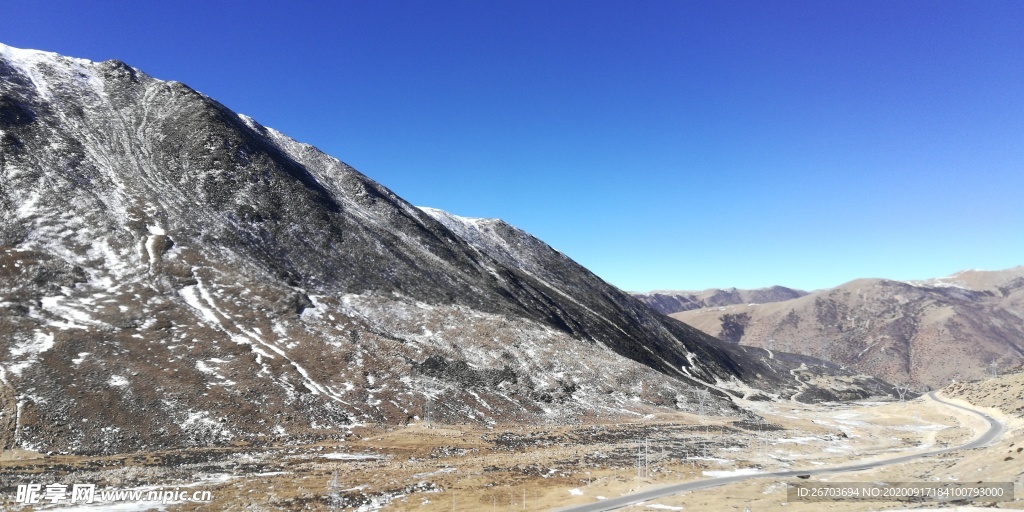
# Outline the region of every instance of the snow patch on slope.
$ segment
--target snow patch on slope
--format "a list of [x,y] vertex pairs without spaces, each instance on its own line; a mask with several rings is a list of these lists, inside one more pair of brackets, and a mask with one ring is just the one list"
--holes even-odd
[[[0,54],[23,74],[30,78],[41,96],[48,99],[53,95],[53,82],[64,83],[72,83],[88,89],[100,95],[104,94],[104,83],[101,77],[97,76],[93,70],[94,63],[89,60],[62,56],[55,53],[36,50],[15,48],[0,43]],[[57,80],[51,80],[44,70],[52,70],[58,73]]]

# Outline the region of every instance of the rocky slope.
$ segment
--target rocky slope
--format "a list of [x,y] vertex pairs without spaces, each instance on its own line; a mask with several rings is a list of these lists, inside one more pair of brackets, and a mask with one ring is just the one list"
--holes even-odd
[[644,293],[631,293],[635,297],[660,313],[669,314],[703,308],[716,307],[738,304],[759,304],[784,301],[805,296],[807,292],[779,286],[774,286],[766,288],[743,290],[734,288],[722,289],[710,289],[698,292],[688,291],[656,291]]
[[783,302],[755,305],[735,305],[682,312],[672,316],[723,339],[743,344],[812,355],[894,382],[904,381],[918,387],[940,387],[957,378],[979,378],[991,372],[1015,367],[1024,362],[1024,266],[1002,271],[965,271],[943,278],[910,282],[875,279],[856,280],[833,289],[817,291],[803,297]]
[[1024,368],[1017,368],[1012,371],[996,375],[991,375],[979,380],[960,380],[941,389],[941,393],[947,397],[960,399],[977,406],[999,409],[1006,414],[1024,420]]
[[[691,391],[710,388],[710,410],[732,407],[730,395],[813,396],[800,373],[829,374],[837,370],[809,359],[772,360],[765,351],[729,345],[651,310],[532,237],[499,221],[475,221],[415,207],[345,164],[243,116],[180,83],[157,80],[117,60],[98,63],[0,45],[0,439],[4,446],[55,452],[97,453],[178,446],[306,440],[342,434],[353,425],[369,422],[403,423],[425,415],[444,422],[575,421],[597,416],[634,415],[648,407],[696,408]],[[885,392],[882,382],[852,377],[852,384],[825,397],[853,397]]]

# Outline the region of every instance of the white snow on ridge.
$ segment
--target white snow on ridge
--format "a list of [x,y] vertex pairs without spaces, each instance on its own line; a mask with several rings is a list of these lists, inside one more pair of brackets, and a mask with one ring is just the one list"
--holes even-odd
[[417,207],[422,211],[439,222],[472,247],[482,250],[487,253],[508,254],[512,252],[507,243],[499,237],[495,236],[492,231],[486,229],[486,225],[501,222],[497,219],[489,219],[458,216],[443,210],[427,207]]
[[898,281],[902,283],[919,288],[953,288],[965,290],[970,290],[970,288],[953,282],[945,282],[942,280],[956,279],[952,277],[947,277],[941,278],[927,280],[913,281]]
[[0,56],[13,63],[26,64],[40,62],[51,62],[56,60],[61,56],[57,53],[38,50],[16,48],[0,43]]
[[51,98],[52,94],[49,81],[44,75],[42,68],[51,69],[63,75],[58,81],[62,83],[79,83],[100,96],[104,95],[104,82],[93,70],[96,63],[90,60],[63,56],[55,53],[37,50],[15,48],[0,43],[0,57],[9,62],[23,74],[30,78],[41,96],[45,98]]
[[438,219],[444,217],[449,217],[457,221],[475,224],[481,221],[490,220],[494,221],[498,219],[493,219],[470,217],[456,215],[441,209],[431,207],[419,206],[416,208],[418,208],[437,220]]
[[[417,207],[422,211],[437,220],[472,247],[511,268],[517,268],[522,272],[547,285],[549,289],[579,306],[596,317],[601,319],[614,329],[626,334],[619,325],[583,304],[574,297],[564,292],[559,286],[555,286],[544,276],[545,272],[544,265],[537,261],[536,251],[550,250],[567,259],[564,254],[550,247],[542,241],[523,231],[513,227],[521,239],[516,241],[516,247],[495,232],[492,227],[503,222],[499,219],[491,219],[464,217],[452,214],[443,210],[427,207]],[[642,347],[653,354],[649,346]]]

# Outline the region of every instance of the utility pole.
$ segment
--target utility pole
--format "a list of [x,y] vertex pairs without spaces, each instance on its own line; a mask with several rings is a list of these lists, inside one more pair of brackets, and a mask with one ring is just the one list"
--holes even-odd
[[701,422],[704,423],[705,406],[707,402],[710,397],[710,392],[706,389],[702,389],[697,392],[697,397],[699,401],[699,413],[701,418]]
[[635,462],[637,477],[638,482],[640,478],[640,473],[639,452],[639,442],[637,446],[637,451],[635,461]]
[[330,510],[337,510],[340,503],[340,494],[338,491],[338,471],[335,469],[332,479],[329,484],[330,492]]
[[764,428],[764,422],[763,418],[758,418],[758,431],[762,446],[763,455],[763,459],[766,464],[767,462],[767,446]]
[[644,447],[644,474],[645,478],[649,478],[649,438],[645,438]]
[[704,445],[705,449],[704,450],[704,456],[708,458],[707,449],[707,442],[710,432],[710,426],[709,424],[705,424],[705,428]]
[[763,434],[763,441],[764,459],[766,464],[768,462],[768,458],[767,451],[768,453],[769,442],[767,438],[767,429],[766,429]]
[[904,402],[906,393],[909,391],[910,386],[911,385],[905,382],[901,381],[894,386],[899,397],[900,402]]

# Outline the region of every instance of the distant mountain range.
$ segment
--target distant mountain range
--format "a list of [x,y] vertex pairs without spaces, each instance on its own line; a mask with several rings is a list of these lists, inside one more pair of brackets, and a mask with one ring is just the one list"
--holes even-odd
[[1024,364],[1024,266],[1000,271],[969,270],[942,278],[906,282],[881,279],[860,279],[829,289],[817,291],[784,301],[740,301],[732,304],[675,312],[672,316],[721,339],[746,345],[815,356],[894,382],[907,382],[920,387],[944,385],[957,378],[979,378],[992,371],[1003,371]]
[[633,296],[663,314],[669,314],[697,309],[739,304],[780,302],[804,296],[808,292],[779,286],[748,290],[743,290],[734,288],[722,289],[710,289],[698,292],[692,291],[655,291],[646,293],[632,292]]
[[766,351],[726,343],[652,310],[533,237],[501,221],[463,218],[438,210],[417,208],[338,160],[241,115],[181,83],[157,80],[119,61],[94,62],[0,44],[0,445],[60,453],[99,453],[190,445],[281,442],[320,439],[368,422],[405,423],[426,416],[445,422],[567,422],[590,418],[635,417],[653,407],[695,410],[694,391],[710,391],[709,411],[737,410],[731,397],[825,399],[861,397],[889,392],[892,388],[872,378],[844,377],[844,385],[813,387],[808,377],[844,373],[836,367],[810,358],[775,358]]

